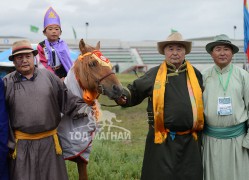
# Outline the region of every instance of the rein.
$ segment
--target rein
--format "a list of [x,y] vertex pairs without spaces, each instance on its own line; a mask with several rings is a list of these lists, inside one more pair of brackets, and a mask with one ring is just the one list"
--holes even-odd
[[110,105],[102,104],[100,103],[101,106],[108,107],[115,107],[120,105],[115,104],[117,105]]
[[112,72],[111,72],[107,74],[98,80],[95,81],[99,84],[102,80],[103,80],[109,76],[116,73]]

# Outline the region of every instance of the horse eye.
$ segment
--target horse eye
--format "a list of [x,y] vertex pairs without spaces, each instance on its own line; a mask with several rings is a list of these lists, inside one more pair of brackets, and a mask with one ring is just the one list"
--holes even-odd
[[97,65],[97,61],[92,61],[89,63],[89,67],[96,67]]

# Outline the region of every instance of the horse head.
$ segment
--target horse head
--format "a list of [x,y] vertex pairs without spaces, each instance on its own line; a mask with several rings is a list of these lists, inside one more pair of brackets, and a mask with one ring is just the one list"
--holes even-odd
[[121,96],[122,92],[122,86],[112,69],[109,59],[105,58],[99,50],[100,50],[100,42],[98,42],[95,48],[85,43],[83,39],[81,39],[79,43],[79,46],[81,53],[78,58],[75,62],[74,67],[74,72],[77,79],[82,89],[88,90],[88,92],[90,92],[94,94],[102,94],[107,96],[111,99],[116,99]]

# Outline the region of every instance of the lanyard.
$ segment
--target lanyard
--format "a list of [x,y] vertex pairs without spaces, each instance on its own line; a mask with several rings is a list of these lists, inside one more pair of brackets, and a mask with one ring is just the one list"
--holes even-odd
[[222,86],[224,93],[225,95],[230,79],[233,68],[233,65],[231,65],[229,71],[228,78],[227,78],[225,86],[223,84],[223,79],[220,73],[215,69],[217,74],[219,78],[220,83]]

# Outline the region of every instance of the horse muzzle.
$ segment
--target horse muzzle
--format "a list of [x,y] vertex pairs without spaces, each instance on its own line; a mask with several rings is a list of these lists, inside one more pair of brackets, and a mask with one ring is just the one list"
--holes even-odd
[[98,87],[98,91],[100,94],[108,96],[110,99],[114,100],[120,97],[121,96],[122,96],[123,89],[122,85],[112,85],[110,89],[105,88],[103,85],[99,85]]

